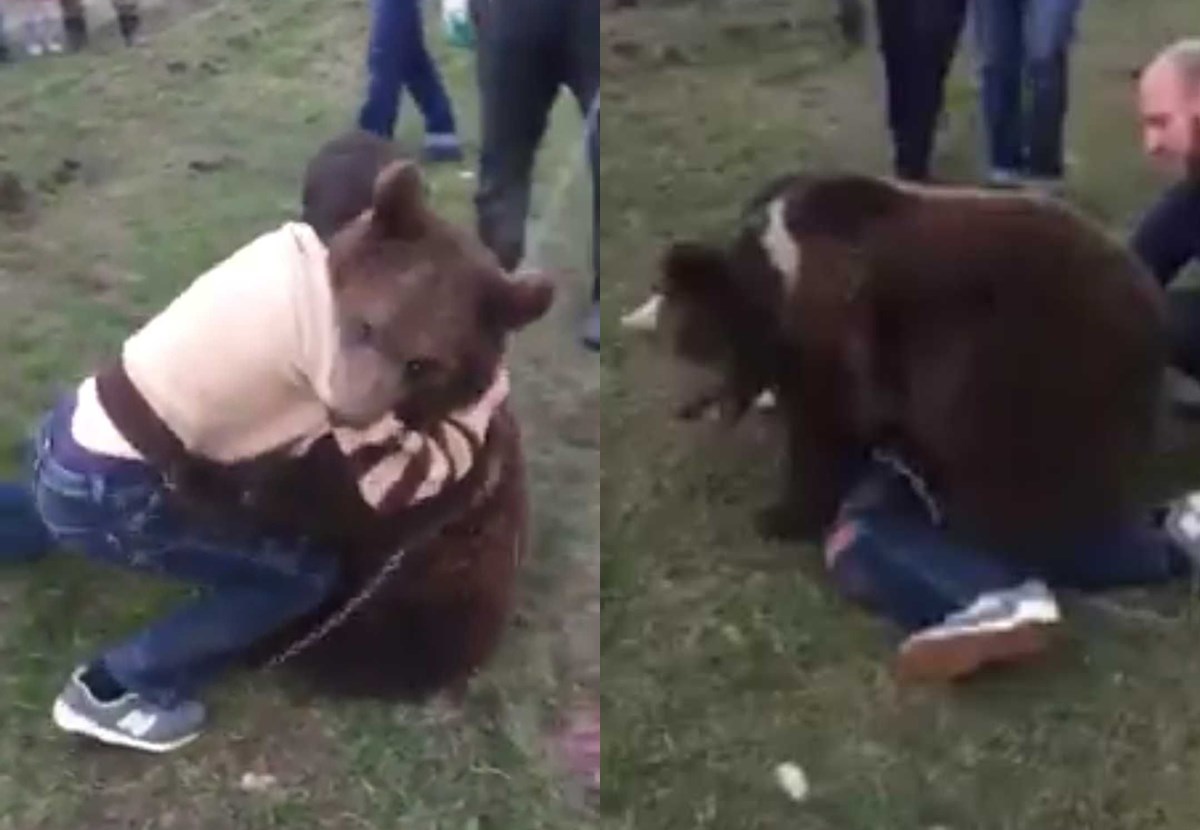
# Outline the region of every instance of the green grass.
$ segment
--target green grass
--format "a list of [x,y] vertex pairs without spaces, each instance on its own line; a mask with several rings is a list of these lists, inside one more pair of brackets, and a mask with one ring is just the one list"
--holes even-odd
[[[575,329],[588,297],[590,209],[586,175],[579,175],[552,209],[545,260],[580,272],[563,287],[555,311],[513,344],[514,397],[526,431],[537,529],[534,560],[521,578],[518,623],[457,717],[442,710],[298,699],[273,675],[241,675],[215,689],[212,731],[179,755],[151,758],[81,746],[57,733],[49,721],[49,704],[74,663],[146,620],[180,596],[168,586],[64,557],[0,574],[0,830],[283,828],[575,828],[591,821],[549,750],[551,730],[578,694],[598,694],[598,554],[596,361],[575,344]],[[0,226],[0,444],[16,441],[54,394],[89,370],[196,275],[254,236],[297,214],[302,165],[321,142],[353,121],[360,94],[367,12],[361,2],[216,0],[150,6],[150,42],[142,50],[124,51],[108,31],[87,54],[0,68],[0,170],[11,170],[36,192],[36,220],[30,227]],[[540,180],[552,184],[575,158],[580,117],[564,100],[541,158]],[[435,39],[466,136],[475,144],[476,107],[470,54],[443,50]],[[473,183],[451,169],[429,172],[438,206],[462,222],[471,222]],[[243,792],[238,783],[246,772],[272,774],[278,784],[267,793]],[[405,101],[400,140],[415,149],[421,133],[411,101]],[[64,158],[80,162],[77,177],[52,184]],[[202,173],[190,168],[198,161],[216,169]],[[549,194],[544,185],[536,200],[545,207]]]
[[[757,420],[725,438],[671,421],[672,371],[664,359],[630,338],[609,337],[602,359],[602,625],[604,744],[602,813],[611,827],[826,830],[1133,830],[1200,826],[1200,660],[1200,611],[1188,586],[1069,602],[1066,637],[1043,664],[981,678],[954,690],[900,688],[888,672],[897,632],[838,598],[825,582],[815,549],[763,543],[752,531],[752,514],[777,492],[778,435]],[[827,165],[883,171],[888,156],[877,55],[872,49],[847,58],[833,47],[826,3],[707,4],[687,11],[653,4],[605,20],[602,245],[604,325],[615,332],[619,315],[646,298],[657,258],[670,239],[726,229],[745,199],[764,179],[790,168]],[[1127,71],[1196,23],[1192,0],[1093,0],[1085,5],[1074,63],[1070,124],[1071,197],[1120,233],[1153,196],[1158,183],[1141,158]],[[951,79],[938,167],[961,181],[978,174],[976,95],[967,48]],[[807,770],[813,791],[802,805],[789,801],[772,779],[774,765],[791,760]],[[1195,460],[1174,459],[1195,474]]]

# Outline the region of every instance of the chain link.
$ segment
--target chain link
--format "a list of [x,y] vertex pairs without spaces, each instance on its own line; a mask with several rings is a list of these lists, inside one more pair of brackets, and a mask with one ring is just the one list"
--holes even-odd
[[353,597],[335,614],[329,617],[325,622],[294,642],[284,651],[273,657],[267,664],[267,668],[274,668],[288,661],[309,648],[345,623],[361,606],[369,600],[399,567],[405,558],[408,548],[400,548],[390,556],[371,581],[357,594]]
[[943,514],[939,504],[925,478],[918,473],[898,456],[891,452],[879,449],[874,449],[872,454],[876,461],[889,467],[907,481],[914,493],[923,504],[929,514],[931,521],[936,525],[942,525],[944,520]]
[[385,584],[390,576],[400,567],[408,551],[426,544],[434,539],[452,522],[481,503],[493,493],[502,473],[503,462],[493,456],[489,461],[485,480],[482,486],[461,510],[453,512],[421,533],[406,546],[398,549],[386,560],[369,583],[321,624],[269,660],[265,667],[269,669],[277,667],[307,650],[341,626]]

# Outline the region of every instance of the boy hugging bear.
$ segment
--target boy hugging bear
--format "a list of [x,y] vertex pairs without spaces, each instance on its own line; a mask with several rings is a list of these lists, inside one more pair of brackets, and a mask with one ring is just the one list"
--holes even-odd
[[[43,418],[35,435],[32,487],[6,485],[0,492],[2,539],[22,540],[0,554],[27,560],[57,547],[119,566],[166,576],[207,589],[203,594],[76,669],[53,705],[58,727],[116,745],[158,752],[176,749],[197,737],[207,717],[198,691],[273,638],[298,636],[359,588],[387,557],[415,534],[434,535],[404,558],[416,592],[448,585],[444,568],[470,568],[477,561],[459,556],[433,562],[427,551],[466,522],[490,543],[509,531],[508,561],[520,550],[524,513],[515,427],[503,406],[508,388],[502,360],[508,335],[544,315],[553,297],[550,284],[538,278],[511,281],[483,244],[430,209],[415,165],[378,156],[364,166],[356,204],[335,227],[321,224],[326,198],[310,204],[305,219],[263,234],[202,275],[127,341],[112,365],[84,379]],[[420,656],[437,648],[413,648],[417,666],[390,678],[395,689],[423,695],[450,682],[458,686],[493,646],[504,596],[490,604],[482,633],[471,629],[442,662]],[[360,624],[398,604],[409,621],[428,622],[429,605],[388,588]],[[402,646],[415,637],[375,630],[375,664],[386,664],[389,639]],[[489,522],[498,505],[512,514]],[[434,597],[455,610],[453,595]],[[315,659],[335,643],[310,650]]]

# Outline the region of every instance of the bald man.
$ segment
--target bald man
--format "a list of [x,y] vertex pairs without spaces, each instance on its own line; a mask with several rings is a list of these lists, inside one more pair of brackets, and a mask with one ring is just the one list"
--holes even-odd
[[[1148,157],[1176,180],[1142,218],[1133,235],[1130,246],[1166,287],[1190,264],[1200,262],[1200,38],[1181,40],[1161,51],[1139,76],[1138,95],[1144,149]],[[1169,306],[1176,365],[1194,377],[1200,378],[1200,290],[1172,290]]]

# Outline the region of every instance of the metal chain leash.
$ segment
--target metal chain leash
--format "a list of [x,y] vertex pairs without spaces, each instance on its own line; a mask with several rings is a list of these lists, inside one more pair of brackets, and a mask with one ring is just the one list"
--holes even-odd
[[463,508],[444,517],[420,533],[405,546],[398,549],[387,559],[368,584],[344,604],[338,611],[308,633],[298,639],[266,663],[265,668],[275,668],[288,661],[310,648],[341,626],[363,605],[370,600],[402,563],[408,551],[428,543],[438,536],[448,525],[491,495],[499,481],[502,465],[494,458],[488,462],[487,477],[482,486]]
[[294,642],[285,650],[275,656],[266,664],[266,668],[275,668],[305,651],[345,623],[362,605],[368,601],[400,566],[409,548],[403,547],[392,554],[368,584],[354,596],[337,612],[307,634]]
[[907,481],[914,493],[923,504],[928,512],[934,524],[940,526],[943,522],[943,515],[938,502],[934,496],[926,480],[910,466],[895,454],[884,450],[876,449],[871,452],[876,461],[889,467]]

